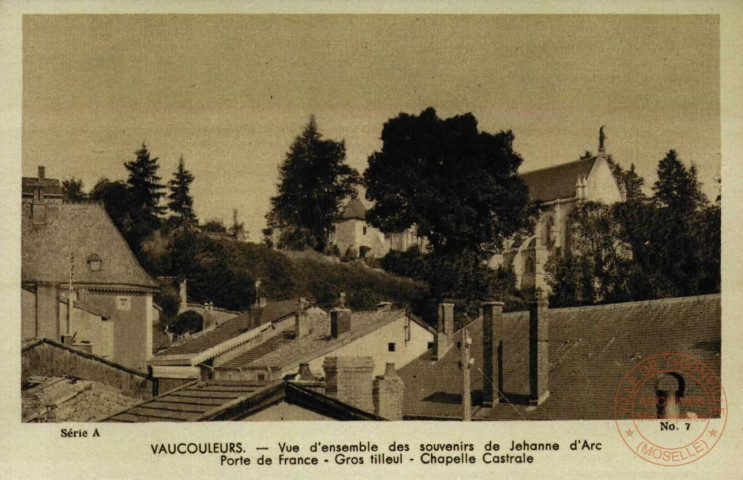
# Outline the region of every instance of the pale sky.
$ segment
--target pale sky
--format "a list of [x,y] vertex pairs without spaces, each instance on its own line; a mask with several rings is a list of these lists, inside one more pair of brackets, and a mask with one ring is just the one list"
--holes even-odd
[[501,15],[373,16],[177,15],[65,16],[24,16],[23,175],[35,177],[37,165],[45,165],[48,178],[82,178],[88,190],[101,177],[126,179],[123,163],[130,160],[143,141],[160,160],[162,180],[169,180],[181,155],[196,178],[192,190],[200,219],[221,218],[229,224],[235,207],[254,240],[258,240],[277,180],[277,169],[291,143],[313,112],[324,137],[346,141],[348,163],[363,172],[368,155],[380,148],[383,122],[401,112],[416,113],[432,105],[443,118],[472,111],[483,131],[513,130],[516,150],[524,157],[521,172],[575,160],[586,150],[597,151],[599,126],[606,124],[607,152],[626,168],[633,161],[649,186],[654,182],[657,163],[671,147],[685,163],[696,163],[707,195],[714,199],[720,168],[719,22],[717,16],[507,16]]

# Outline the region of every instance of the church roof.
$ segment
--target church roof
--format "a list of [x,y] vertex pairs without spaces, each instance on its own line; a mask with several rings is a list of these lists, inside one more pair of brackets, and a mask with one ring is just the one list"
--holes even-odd
[[529,172],[524,173],[520,175],[528,187],[529,191],[530,199],[547,202],[563,198],[571,198],[575,196],[576,192],[576,183],[579,178],[588,176],[594,165],[596,157],[588,158]]
[[366,208],[358,197],[350,201],[345,207],[341,215],[341,220],[352,219],[366,220]]
[[[74,283],[118,287],[137,287],[151,290],[158,286],[139,264],[123,237],[111,220],[102,205],[96,204],[45,204],[46,219],[43,224],[34,224],[31,216],[32,204],[24,204],[22,208],[22,281],[27,282],[41,281],[60,283],[69,282],[70,266],[70,256],[74,254]],[[97,270],[89,268],[87,260],[95,255],[101,260],[101,268]]]

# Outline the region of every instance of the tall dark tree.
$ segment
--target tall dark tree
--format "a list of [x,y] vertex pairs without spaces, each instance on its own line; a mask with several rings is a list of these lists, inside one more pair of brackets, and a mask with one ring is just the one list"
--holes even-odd
[[679,159],[675,150],[670,150],[658,165],[658,179],[653,186],[656,200],[673,212],[678,215],[687,215],[708,202],[701,190],[701,185],[697,177],[696,167],[692,165],[688,169]]
[[72,177],[62,181],[62,186],[63,202],[70,203],[77,203],[87,201],[87,196],[84,191],[84,185],[81,179]]
[[165,188],[160,182],[161,178],[157,174],[159,169],[158,158],[152,158],[144,142],[142,148],[135,152],[136,160],[125,163],[125,167],[129,173],[127,181],[131,226],[125,234],[131,246],[135,252],[139,252],[141,241],[145,239],[160,227],[161,221],[160,215],[164,214],[165,208],[159,204],[161,199],[165,194],[161,191]]
[[102,203],[117,228],[124,234],[128,231],[131,223],[130,218],[130,211],[128,189],[126,183],[120,180],[112,181],[107,178],[102,177],[91,190],[89,197],[91,201]]
[[494,134],[478,131],[477,121],[471,113],[441,120],[432,107],[417,115],[401,114],[385,123],[382,133],[383,148],[369,157],[369,166],[364,175],[367,199],[376,202],[368,215],[369,222],[387,232],[399,232],[415,225],[420,236],[426,237],[435,254],[450,256],[470,252],[479,260],[501,248],[504,240],[520,230],[531,226],[535,212],[528,199],[528,189],[517,173],[523,159],[513,150],[514,135],[510,131]]
[[300,249],[308,247],[321,251],[325,248],[329,234],[340,212],[341,205],[345,199],[356,196],[356,187],[360,182],[359,173],[345,163],[345,143],[323,139],[318,129],[313,115],[309,121],[302,134],[295,138],[279,170],[278,194],[271,198],[271,209],[267,216],[269,226],[282,228],[282,234],[279,247]]
[[173,179],[169,181],[168,207],[173,213],[175,217],[176,226],[189,229],[194,227],[198,223],[197,218],[193,209],[193,199],[190,193],[190,185],[194,181],[194,177],[190,171],[186,170],[183,157],[181,156],[176,170],[173,174]]

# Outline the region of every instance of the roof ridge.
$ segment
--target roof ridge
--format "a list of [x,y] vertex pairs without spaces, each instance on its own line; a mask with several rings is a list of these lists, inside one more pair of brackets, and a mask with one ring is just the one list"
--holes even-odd
[[548,170],[559,168],[571,165],[589,161],[595,161],[597,158],[597,156],[593,156],[588,158],[583,158],[576,160],[559,164],[528,171],[519,174],[519,176],[522,176],[534,173],[541,172]]
[[[702,299],[710,299],[713,297],[720,297],[721,293],[713,293],[709,294],[679,297],[671,297],[656,299],[641,300],[628,302],[621,302],[596,305],[588,305],[556,308],[549,311],[562,311],[577,310],[591,308],[607,308],[621,306],[634,306],[646,304],[663,303],[676,303],[698,301]],[[508,312],[511,313],[525,312],[524,310],[516,312]]]

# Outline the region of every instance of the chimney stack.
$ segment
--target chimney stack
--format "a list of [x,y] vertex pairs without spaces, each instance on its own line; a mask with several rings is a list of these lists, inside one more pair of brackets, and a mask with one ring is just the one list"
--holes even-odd
[[326,394],[330,397],[368,412],[374,412],[373,391],[372,384],[373,380],[372,376],[374,365],[372,357],[368,356],[339,356],[335,357],[326,357],[322,366],[325,373]]
[[536,298],[529,303],[529,378],[530,390],[529,403],[533,406],[541,405],[549,396],[548,378],[549,374],[549,325],[548,302],[542,295],[541,289],[537,289]]
[[437,360],[442,359],[451,346],[453,334],[454,322],[454,303],[440,303],[438,309],[438,323],[436,345],[436,356]]
[[482,403],[484,407],[492,407],[498,404],[502,394],[503,388],[502,363],[503,333],[503,323],[502,318],[503,302],[489,301],[482,303],[483,333],[483,398]]
[[394,363],[387,363],[384,375],[374,380],[373,389],[373,393],[374,413],[379,416],[387,420],[403,420],[404,383],[396,372]]
[[44,180],[45,178],[45,167],[43,166],[38,166],[38,179],[40,180]]
[[331,337],[335,339],[339,338],[339,336],[351,330],[351,311],[345,308],[336,308],[331,311],[330,317],[331,321]]
[[299,298],[299,308],[295,315],[295,338],[304,337],[310,333],[310,320],[306,310],[308,302],[303,298]]

